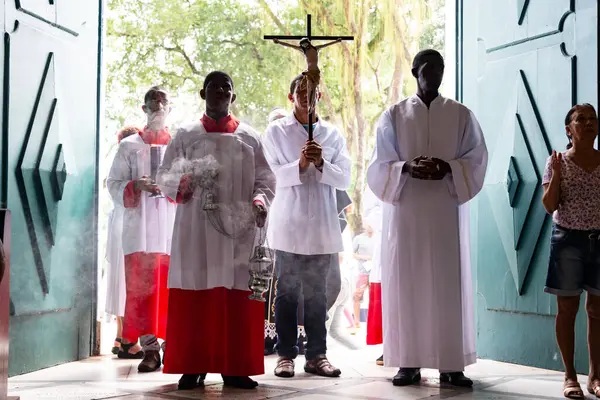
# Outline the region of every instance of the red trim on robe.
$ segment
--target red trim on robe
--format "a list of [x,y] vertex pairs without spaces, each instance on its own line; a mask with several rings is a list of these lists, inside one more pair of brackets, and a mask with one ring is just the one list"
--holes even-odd
[[166,337],[166,329],[169,291],[167,285],[170,256],[162,254],[137,252],[125,256],[126,298],[126,303],[123,321],[123,330],[122,337],[132,342],[136,342],[140,336],[151,334],[163,339]]
[[135,187],[135,181],[131,180],[126,186],[123,193],[123,203],[125,208],[138,208],[141,198],[141,190]]
[[185,374],[218,373],[228,376],[252,376],[264,374],[264,303],[248,299],[249,291],[230,289],[219,287],[205,290],[194,290],[170,289],[168,320],[167,325],[167,342],[163,372],[169,374]]
[[168,128],[166,127],[161,130],[156,132],[151,130],[146,126],[139,133],[144,143],[152,145],[167,145],[171,139],[171,135]]
[[382,314],[381,289],[381,283],[371,283],[369,289],[369,304],[367,320],[367,332],[366,341],[367,345],[377,345],[383,343]]
[[223,133],[234,133],[238,127],[240,123],[240,121],[230,114],[222,118],[217,121],[208,116],[205,114],[201,117],[201,122],[208,133],[218,132]]
[[192,199],[193,194],[193,190],[190,188],[192,176],[190,174],[186,174],[181,178],[177,194],[176,203],[186,203]]

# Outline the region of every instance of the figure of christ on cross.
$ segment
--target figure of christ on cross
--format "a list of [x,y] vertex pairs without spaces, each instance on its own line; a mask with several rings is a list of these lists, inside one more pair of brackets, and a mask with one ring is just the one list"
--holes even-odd
[[[354,40],[354,36],[313,36],[311,32],[311,15],[307,14],[307,36],[287,36],[265,35],[263,39],[275,41],[274,43],[299,50],[305,55],[307,63],[307,69],[302,73],[305,77],[303,85],[307,85],[308,115],[308,137],[309,141],[313,141],[313,127],[314,115],[317,98],[317,88],[320,82],[320,71],[318,65],[318,53],[320,49],[339,43],[345,40]],[[329,42],[316,46],[312,44],[311,40],[329,40]],[[300,40],[298,46],[281,40]]]

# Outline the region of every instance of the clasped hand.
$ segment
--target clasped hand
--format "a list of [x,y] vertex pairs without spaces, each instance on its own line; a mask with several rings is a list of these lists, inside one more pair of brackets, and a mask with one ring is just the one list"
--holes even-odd
[[424,180],[442,180],[447,174],[451,172],[451,167],[447,162],[435,157],[431,157],[419,156],[405,164],[405,170],[412,178]]
[[300,159],[300,168],[308,168],[311,162],[319,169],[323,164],[322,151],[322,147],[318,143],[313,140],[308,140],[302,149]]

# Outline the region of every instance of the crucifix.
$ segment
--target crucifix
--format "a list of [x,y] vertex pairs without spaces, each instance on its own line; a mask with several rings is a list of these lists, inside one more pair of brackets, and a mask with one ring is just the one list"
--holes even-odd
[[[313,141],[313,123],[316,104],[316,90],[320,80],[320,71],[318,67],[318,53],[319,49],[347,40],[354,40],[354,36],[313,36],[311,32],[311,15],[307,14],[307,31],[305,36],[289,36],[267,35],[263,36],[265,40],[273,40],[275,43],[301,51],[305,55],[307,62],[307,70],[303,72],[304,77],[303,84],[307,84],[308,110],[308,140]],[[329,40],[329,42],[316,46],[312,45],[312,40]],[[282,41],[283,40],[299,40],[299,44],[297,45]]]

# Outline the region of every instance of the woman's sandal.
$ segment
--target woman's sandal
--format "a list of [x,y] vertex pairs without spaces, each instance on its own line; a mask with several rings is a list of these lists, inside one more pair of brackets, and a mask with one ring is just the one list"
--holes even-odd
[[585,399],[584,394],[579,383],[577,381],[570,379],[565,379],[563,390],[563,394],[565,398],[574,399]]
[[587,389],[589,393],[597,397],[598,398],[600,398],[600,381],[599,379],[595,379],[590,383],[592,384],[588,384]]
[[128,344],[121,343],[121,348],[119,352],[118,353],[118,358],[121,359],[143,359],[144,357],[144,352],[145,351],[141,350],[134,354],[130,353],[129,352],[130,349],[138,343],[126,343]]
[[119,346],[113,346],[111,353],[115,355],[118,355],[119,351],[120,351],[122,342],[122,338],[115,338],[114,342],[119,343]]

